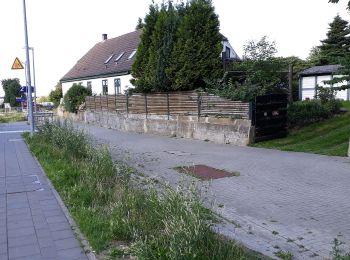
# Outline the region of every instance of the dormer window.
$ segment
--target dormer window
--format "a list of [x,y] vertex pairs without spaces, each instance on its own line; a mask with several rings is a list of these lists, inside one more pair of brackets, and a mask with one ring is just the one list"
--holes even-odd
[[131,54],[129,55],[128,60],[132,59],[134,55],[135,55],[137,50],[135,50],[137,49],[133,50]]
[[120,54],[115,60],[115,62],[117,62],[121,59],[125,52],[124,52],[120,53]]
[[110,55],[109,58],[103,63],[105,64],[109,63],[109,61],[113,58],[114,54]]

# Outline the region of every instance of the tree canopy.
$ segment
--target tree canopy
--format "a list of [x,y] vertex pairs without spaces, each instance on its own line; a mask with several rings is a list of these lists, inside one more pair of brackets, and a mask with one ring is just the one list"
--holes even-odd
[[327,39],[321,40],[321,44],[318,48],[318,52],[314,53],[318,55],[318,65],[339,64],[341,59],[343,59],[349,56],[350,44],[350,36],[349,38],[350,31],[348,22],[344,20],[338,15],[334,17],[334,19],[329,25],[329,29],[327,33]]
[[263,36],[258,42],[252,40],[250,41],[245,45],[244,46],[244,50],[243,59],[259,61],[257,60],[267,60],[273,57],[277,52],[276,44],[273,40],[273,42],[269,42],[267,36]]
[[54,103],[55,106],[57,107],[60,103],[60,101],[63,96],[62,89],[62,85],[60,83],[56,83],[58,84],[54,87],[56,88],[50,92],[49,96],[49,100]]
[[149,11],[144,20],[144,25],[140,43],[132,69],[132,74],[134,78],[132,82],[136,87],[136,91],[148,92],[157,91],[182,90],[190,90],[204,86],[204,79],[219,77],[222,71],[221,67],[220,56],[222,48],[221,43],[222,37],[219,32],[219,21],[212,4],[211,0],[192,0],[186,4],[182,2],[175,5],[170,0],[159,6],[155,4],[150,5]]
[[74,83],[64,96],[64,106],[67,111],[72,113],[76,113],[78,110],[79,106],[83,103],[84,103],[86,95],[87,96],[91,96],[92,94],[91,89],[89,89],[79,84]]
[[[337,3],[340,1],[338,0],[329,0],[330,3]],[[347,8],[348,9],[350,10],[350,1],[348,1]]]
[[9,104],[13,107],[18,105],[18,102],[16,101],[16,97],[21,97],[20,89],[21,85],[20,84],[19,79],[15,78],[17,79],[5,79],[1,81],[4,92],[5,92],[4,103],[11,103]]

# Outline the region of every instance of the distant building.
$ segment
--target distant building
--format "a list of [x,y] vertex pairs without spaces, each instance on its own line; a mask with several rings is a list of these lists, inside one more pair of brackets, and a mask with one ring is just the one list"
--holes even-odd
[[[131,77],[131,68],[134,61],[136,52],[140,41],[140,36],[143,30],[138,30],[133,32],[125,34],[115,38],[109,39],[107,38],[107,34],[102,34],[102,41],[98,43],[91,49],[65,74],[61,80],[63,95],[67,92],[70,87],[75,83],[91,88],[93,94],[100,95],[106,95],[123,94],[128,88],[133,87],[130,82]],[[230,44],[227,38],[223,36],[222,46],[223,45],[222,57],[223,61],[240,59]]]
[[[341,65],[327,65],[323,66],[318,66],[312,67],[303,71],[298,75],[300,75],[299,88],[299,96],[300,100],[313,99],[316,93],[316,86],[330,87],[330,85],[325,84],[324,81],[330,80],[336,77],[341,77],[341,75],[337,75],[337,71],[341,68]],[[350,100],[350,89],[345,90],[337,91],[336,98],[344,100]],[[344,83],[339,83],[332,85],[335,87],[342,85]]]

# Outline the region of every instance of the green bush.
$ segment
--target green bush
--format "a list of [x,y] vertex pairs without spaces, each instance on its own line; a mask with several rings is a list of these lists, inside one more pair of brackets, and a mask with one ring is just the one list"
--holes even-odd
[[293,103],[288,106],[288,122],[291,127],[296,126],[302,126],[329,118],[336,113],[338,113],[341,105],[340,101],[334,99],[326,102],[322,102],[319,100],[312,100],[298,101]]
[[64,96],[64,107],[68,112],[75,113],[77,112],[80,105],[85,101],[85,97],[88,96],[92,95],[92,94],[91,90],[79,84],[74,83]]

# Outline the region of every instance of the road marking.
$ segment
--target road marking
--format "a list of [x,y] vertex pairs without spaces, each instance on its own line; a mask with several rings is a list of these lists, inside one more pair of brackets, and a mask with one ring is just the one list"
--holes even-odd
[[0,131],[0,134],[4,134],[15,133],[20,133],[29,132],[29,130],[15,130],[11,131]]

